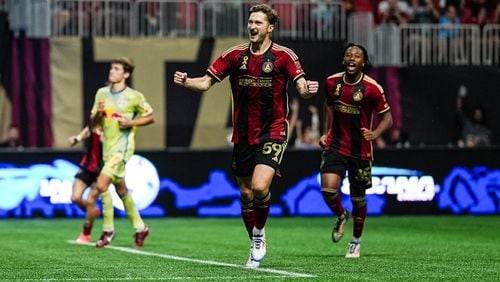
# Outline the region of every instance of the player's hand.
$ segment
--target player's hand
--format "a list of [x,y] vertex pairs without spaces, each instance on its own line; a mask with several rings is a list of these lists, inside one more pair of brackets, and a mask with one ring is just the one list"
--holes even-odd
[[79,141],[79,139],[77,135],[76,135],[69,137],[68,140],[69,143],[71,147],[72,147],[78,143]]
[[134,126],[134,123],[132,119],[129,119],[125,117],[123,117],[118,121],[120,129],[124,129],[129,128]]
[[325,134],[321,136],[319,140],[319,143],[320,147],[324,149],[326,145],[327,137],[327,135]]
[[309,94],[313,96],[317,94],[319,87],[319,82],[317,81],[312,81],[308,80],[306,81],[307,85],[308,93]]
[[370,141],[374,140],[378,137],[372,130],[365,128],[361,128],[362,134],[365,139],[365,140]]
[[174,83],[181,86],[184,86],[187,80],[187,73],[183,72],[176,71],[174,75]]
[[97,109],[97,111],[101,116],[104,113],[105,109],[105,100],[100,100],[102,101],[99,101]]

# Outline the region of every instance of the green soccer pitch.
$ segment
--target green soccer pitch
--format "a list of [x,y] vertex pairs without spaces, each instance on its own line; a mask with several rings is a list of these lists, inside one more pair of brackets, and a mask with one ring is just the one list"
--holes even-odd
[[[243,268],[249,253],[249,242],[241,220],[237,218],[222,219],[214,218],[181,218],[145,219],[152,230],[142,249],[133,248],[133,229],[127,219],[117,219],[115,223],[117,235],[109,247],[98,249],[93,246],[72,244],[81,230],[82,219],[40,219],[28,220],[0,219],[0,280],[9,281],[23,280],[72,281],[117,281],[126,280],[137,281],[160,280],[191,281],[249,281],[254,280],[277,281],[348,281],[500,281],[500,216],[447,216],[383,217],[368,217],[362,240],[361,259],[344,259],[346,247],[351,237],[352,225],[350,220],[344,237],[338,244],[333,244],[330,239],[333,219],[324,217],[298,218],[269,218],[267,225],[267,255],[258,270]],[[96,241],[100,234],[102,220],[97,220],[91,239]]]

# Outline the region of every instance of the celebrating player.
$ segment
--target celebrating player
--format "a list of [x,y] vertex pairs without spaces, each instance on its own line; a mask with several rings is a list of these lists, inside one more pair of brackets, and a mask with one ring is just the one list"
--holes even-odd
[[210,66],[203,77],[189,78],[186,73],[177,71],[174,75],[174,83],[195,91],[205,91],[229,75],[231,84],[234,105],[232,142],[234,142],[232,162],[232,169],[240,189],[242,217],[251,241],[250,255],[247,261],[247,267],[257,268],[266,253],[265,226],[271,202],[270,186],[275,174],[279,175],[279,167],[287,144],[288,126],[288,104],[287,81],[292,79],[300,95],[304,98],[310,98],[318,92],[318,82],[306,80],[298,57],[292,50],[271,41],[270,36],[278,20],[278,14],[266,4],[250,7],[247,26],[250,42],[230,48]]
[[[325,133],[320,139],[320,144],[324,149],[322,153],[321,172],[321,189],[325,203],[337,217],[332,233],[332,240],[335,244],[342,238],[346,224],[350,215],[349,211],[342,206],[339,191],[341,182],[347,170],[350,186],[350,196],[353,207],[352,216],[354,221],[353,238],[349,243],[346,258],[358,258],[360,254],[362,232],[367,212],[365,196],[366,190],[371,187],[371,171],[373,156],[372,141],[393,125],[392,116],[382,88],[376,81],[363,72],[363,68],[368,62],[368,56],[365,48],[359,45],[349,44],[344,51],[343,65],[346,71],[329,76],[326,81],[326,92],[324,126]],[[381,120],[376,128],[372,130],[372,123],[373,111],[381,115]]]

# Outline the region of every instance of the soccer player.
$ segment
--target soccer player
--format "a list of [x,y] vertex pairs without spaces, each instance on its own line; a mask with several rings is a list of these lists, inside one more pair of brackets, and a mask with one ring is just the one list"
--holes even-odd
[[[371,170],[373,158],[372,141],[378,137],[392,126],[392,116],[382,88],[376,81],[364,73],[363,69],[368,62],[368,55],[364,46],[349,44],[344,51],[343,63],[345,71],[331,75],[326,80],[326,95],[324,117],[324,129],[325,133],[320,139],[320,144],[324,149],[322,153],[321,172],[321,189],[325,203],[337,217],[332,233],[332,240],[335,244],[342,238],[346,224],[350,216],[349,211],[342,206],[339,190],[343,178],[347,170],[350,187],[350,198],[353,206],[352,215],[354,223],[353,230],[353,238],[348,245],[346,258],[358,258],[360,254],[362,232],[367,213],[366,200],[366,189],[371,188]],[[372,119],[374,111],[382,118],[377,127],[372,130]]]
[[234,142],[232,162],[232,171],[240,188],[242,217],[251,242],[250,256],[247,261],[247,267],[257,268],[266,253],[265,226],[271,202],[270,186],[275,174],[279,176],[279,167],[287,144],[288,126],[288,103],[287,82],[291,78],[299,94],[304,98],[310,98],[318,92],[318,81],[307,81],[298,57],[292,50],[271,41],[270,36],[278,20],[278,14],[266,4],[250,7],[247,26],[250,42],[230,48],[211,65],[203,77],[189,78],[186,73],[177,71],[174,75],[174,82],[179,85],[200,92],[208,90],[211,86],[229,76],[232,90],[232,96],[234,105],[232,142]]
[[[87,125],[78,135],[71,136],[68,140],[71,146],[73,146],[85,139],[85,153],[80,163],[80,169],[75,176],[75,178],[72,189],[71,201],[85,211],[86,215],[83,227],[83,231],[76,240],[76,244],[85,244],[90,243],[90,236],[94,221],[100,214],[100,210],[95,205],[99,192],[95,188],[95,183],[102,166],[102,152],[101,131],[97,128],[90,130]],[[88,195],[87,199],[83,199],[83,193],[88,187],[90,187],[90,191]]]
[[103,155],[104,165],[97,179],[96,187],[101,195],[103,207],[103,232],[95,247],[103,247],[109,244],[115,235],[114,224],[114,211],[111,196],[108,188],[110,184],[114,184],[117,192],[123,202],[126,212],[132,223],[135,230],[135,247],[143,247],[144,240],[149,233],[149,228],[144,223],[135,206],[132,198],[128,191],[124,180],[126,163],[134,153],[135,147],[135,135],[137,126],[144,126],[154,122],[153,109],[146,100],[143,94],[131,88],[126,84],[126,80],[131,76],[134,69],[134,63],[128,58],[122,57],[114,60],[111,64],[108,77],[109,86],[103,87],[97,91],[91,113],[92,123],[102,125],[103,131]]

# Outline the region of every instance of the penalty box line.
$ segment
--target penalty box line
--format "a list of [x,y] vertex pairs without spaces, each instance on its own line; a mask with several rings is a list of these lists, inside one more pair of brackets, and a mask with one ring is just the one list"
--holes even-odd
[[[312,278],[317,276],[303,273],[290,272],[282,270],[266,268],[249,268],[243,265],[234,264],[214,261],[190,258],[158,253],[148,252],[132,248],[116,246],[109,245],[105,247],[105,248],[138,255],[158,257],[166,259],[204,264],[210,265],[221,266],[251,270],[269,273],[277,274],[289,277]],[[86,244],[78,244],[83,245],[95,247],[95,244],[91,243]],[[76,244],[76,241],[72,240],[66,241],[71,244]]]

